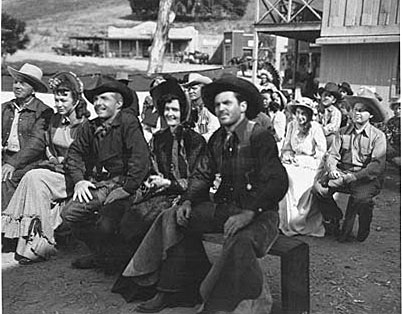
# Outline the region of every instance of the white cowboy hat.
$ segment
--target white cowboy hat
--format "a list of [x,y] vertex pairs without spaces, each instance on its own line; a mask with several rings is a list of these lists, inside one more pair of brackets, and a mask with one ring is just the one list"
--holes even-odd
[[9,66],[7,68],[8,71],[13,78],[17,80],[20,80],[27,83],[32,86],[35,91],[40,92],[46,93],[48,89],[46,84],[42,80],[43,74],[42,70],[38,67],[29,63],[25,63],[19,70],[17,70]]
[[188,78],[188,82],[182,85],[186,87],[187,87],[198,84],[202,84],[206,85],[212,83],[212,79],[209,78],[209,77],[201,75],[197,73],[190,73]]

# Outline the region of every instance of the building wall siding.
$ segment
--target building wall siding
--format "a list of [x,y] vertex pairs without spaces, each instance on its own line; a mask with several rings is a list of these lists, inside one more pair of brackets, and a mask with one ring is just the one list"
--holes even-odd
[[375,87],[377,91],[386,99],[393,96],[392,94],[391,85],[397,76],[398,67],[399,49],[399,43],[389,43],[385,44],[365,44],[343,45],[327,45],[322,47],[320,81],[325,82],[331,81],[336,82],[341,82],[346,81],[354,85]]

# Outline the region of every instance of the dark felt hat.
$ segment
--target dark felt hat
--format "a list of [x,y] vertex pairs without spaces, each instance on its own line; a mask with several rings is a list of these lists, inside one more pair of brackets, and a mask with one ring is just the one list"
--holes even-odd
[[352,96],[353,94],[353,92],[349,83],[345,82],[341,82],[343,83],[339,84],[339,89],[340,91],[343,90],[347,93],[348,96]]
[[180,105],[181,121],[185,121],[188,115],[190,106],[186,96],[183,90],[176,79],[170,76],[166,81],[161,83],[155,87],[150,90],[150,93],[155,104],[157,104],[157,109],[160,116],[163,116],[166,102],[161,102],[162,97],[166,95],[171,95],[176,97],[179,101]]
[[322,92],[327,92],[331,94],[338,100],[339,100],[343,97],[342,96],[339,91],[339,88],[337,84],[333,82],[328,82],[324,87],[324,91]]
[[92,88],[84,90],[84,94],[88,101],[92,103],[95,96],[108,92],[115,92],[121,94],[123,98],[123,108],[126,108],[132,105],[133,101],[133,93],[125,84],[118,81],[112,78],[108,77],[99,77]]
[[214,101],[216,95],[222,92],[229,91],[238,92],[247,102],[246,118],[250,119],[254,119],[258,113],[262,111],[263,105],[263,99],[256,86],[252,83],[244,79],[242,79],[232,75],[226,75],[215,81],[207,85],[202,88],[202,98],[206,107],[213,113],[215,113],[215,106]]
[[356,96],[347,96],[346,99],[350,105],[352,109],[356,103],[361,103],[365,105],[373,116],[371,119],[372,122],[383,122],[387,115],[385,108],[381,104],[373,92],[367,88],[363,88],[359,90]]

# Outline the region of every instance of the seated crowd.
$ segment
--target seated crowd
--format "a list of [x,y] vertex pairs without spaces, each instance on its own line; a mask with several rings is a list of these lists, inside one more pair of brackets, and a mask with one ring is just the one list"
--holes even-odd
[[[57,253],[57,233],[60,228],[68,229],[75,238],[85,243],[90,253],[72,262],[74,268],[99,268],[121,272],[111,291],[121,294],[127,301],[144,301],[136,307],[136,312],[155,313],[167,307],[203,305],[200,314],[233,312],[241,301],[257,299],[261,293],[264,277],[256,258],[263,257],[281,233],[285,235],[334,236],[339,242],[365,241],[370,232],[375,196],[379,194],[386,161],[400,168],[400,99],[391,101],[390,107],[395,115],[385,123],[386,113],[377,94],[365,87],[354,93],[347,81],[340,84],[329,82],[319,89],[314,99],[300,96],[294,98],[271,82],[268,71],[261,71],[261,83],[256,86],[249,81],[228,74],[215,79],[193,72],[182,82],[172,77],[158,76],[152,81],[141,112],[137,93],[128,87],[128,73],[117,73],[116,78],[100,77],[95,86],[87,87],[73,72],[59,72],[49,80],[48,85],[43,82],[41,68],[25,63],[19,70],[9,67],[15,98],[2,105],[2,252],[15,252],[15,259],[24,265],[45,261]],[[202,234],[211,232],[224,234],[225,242],[217,261],[211,265],[202,243]],[[55,111],[35,97],[35,92],[47,92],[48,88],[54,93]],[[349,194],[349,200],[345,209],[340,209],[333,195],[338,192]],[[92,104],[97,117],[90,120],[89,104]],[[352,236],[356,215],[358,219],[358,235]]]

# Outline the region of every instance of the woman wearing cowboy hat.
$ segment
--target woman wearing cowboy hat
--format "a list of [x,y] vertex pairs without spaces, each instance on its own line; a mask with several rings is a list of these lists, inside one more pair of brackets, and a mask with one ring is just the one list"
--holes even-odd
[[[47,259],[56,252],[55,245],[54,230],[61,224],[60,209],[59,205],[51,208],[51,202],[66,198],[67,196],[63,164],[68,148],[91,113],[86,109],[87,104],[83,97],[83,85],[80,79],[72,72],[59,72],[50,79],[49,83],[54,95],[57,113],[51,118],[48,130],[35,135],[31,140],[30,144],[21,154],[21,162],[33,159],[37,156],[46,155],[46,160],[37,165],[37,169],[29,170],[22,179],[2,216],[2,231],[4,235],[3,248],[7,241],[17,240],[16,257],[20,264],[29,264],[34,262],[43,261]],[[37,228],[37,243],[33,243],[35,237],[27,240],[31,235],[28,230]]]
[[[150,226],[158,214],[176,204],[187,189],[189,175],[194,171],[198,163],[204,156],[206,152],[206,142],[203,136],[191,129],[188,123],[188,119],[190,111],[190,105],[184,92],[176,80],[171,78],[151,90],[152,99],[156,102],[159,114],[166,122],[168,127],[155,133],[150,143],[153,166],[149,177],[144,182],[142,188],[138,193],[121,223],[120,232],[125,238],[130,247],[129,252],[134,252]],[[130,278],[121,276],[115,284],[111,291],[122,294],[127,302],[131,302],[136,290]],[[145,247],[147,242],[142,247],[148,257],[155,252]]]
[[289,180],[289,188],[287,193],[279,204],[280,223],[279,227],[285,235],[290,236],[299,234],[323,237],[325,232],[320,212],[313,213],[311,209],[311,198],[310,191],[313,184],[315,175],[321,161],[326,151],[326,140],[321,126],[316,122],[312,120],[314,109],[313,101],[308,98],[304,97],[290,105],[290,109],[296,118],[288,124],[286,136],[281,154],[281,158],[287,171]]
[[29,144],[31,135],[37,131],[43,131],[53,113],[51,108],[35,97],[35,92],[47,92],[47,85],[42,81],[43,74],[41,69],[36,66],[26,63],[18,70],[8,66],[8,71],[13,79],[13,90],[15,99],[2,104],[2,211],[6,208],[19,182],[25,173],[34,167],[42,159],[40,155],[37,159],[29,160],[24,167],[20,167],[20,155]]

